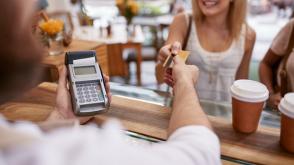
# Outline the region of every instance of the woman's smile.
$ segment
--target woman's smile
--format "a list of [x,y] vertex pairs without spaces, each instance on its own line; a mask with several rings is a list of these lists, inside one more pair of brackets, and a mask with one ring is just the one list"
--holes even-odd
[[204,15],[208,16],[217,15],[223,13],[227,14],[228,11],[230,7],[230,0],[198,0],[198,4],[200,9]]
[[211,1],[205,1],[204,0],[203,5],[207,7],[212,7],[217,5],[219,3],[217,2],[213,1],[215,2]]

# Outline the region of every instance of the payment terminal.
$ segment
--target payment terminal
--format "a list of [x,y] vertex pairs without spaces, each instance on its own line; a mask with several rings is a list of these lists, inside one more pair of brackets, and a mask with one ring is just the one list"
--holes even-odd
[[69,86],[74,114],[78,116],[87,116],[100,114],[108,111],[110,104],[107,96],[105,84],[103,74],[100,66],[98,63],[95,51],[69,51],[71,52],[66,52],[65,57],[65,64],[68,69],[68,76]]

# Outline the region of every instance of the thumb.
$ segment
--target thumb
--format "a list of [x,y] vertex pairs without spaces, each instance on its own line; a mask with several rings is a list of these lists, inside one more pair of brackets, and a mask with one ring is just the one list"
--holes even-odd
[[68,86],[67,85],[67,69],[65,65],[63,65],[62,70],[60,74],[59,81],[58,82],[59,86],[64,87]]
[[184,64],[184,62],[177,54],[173,59],[174,65],[180,65]]
[[179,53],[177,52],[181,50],[181,44],[180,43],[176,41],[177,42],[174,42],[171,46],[171,50],[172,54],[176,55]]

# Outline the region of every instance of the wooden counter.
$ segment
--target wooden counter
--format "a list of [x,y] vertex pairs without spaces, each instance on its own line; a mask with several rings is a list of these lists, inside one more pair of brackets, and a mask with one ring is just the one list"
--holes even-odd
[[[231,125],[231,120],[224,119],[212,116],[208,116],[214,128],[215,132],[218,136],[220,140],[222,156],[234,159],[260,164],[294,164],[294,154],[291,153],[283,149],[279,144],[279,140],[280,130],[261,126],[258,129],[255,133],[249,134],[241,133],[233,129]],[[112,102],[108,112],[102,115],[95,116],[90,122],[94,122],[100,125],[111,116],[119,119],[127,130],[145,135],[162,140],[166,140],[167,134],[167,130],[171,113],[171,108],[145,102],[113,96]],[[48,116],[53,109],[55,104],[55,95],[57,84],[47,83],[42,83],[37,87],[29,91],[21,96],[10,101],[0,106],[0,112],[9,120],[27,120],[35,122],[41,122]]]
[[64,51],[62,54],[58,55],[46,55],[43,59],[43,65],[49,69],[50,71],[51,81],[53,82],[57,81],[59,77],[59,72],[60,74],[63,64],[64,66],[65,52],[71,51],[75,51],[94,50],[96,53],[98,62],[102,69],[104,74],[109,75],[108,60],[107,48],[106,44],[102,42],[92,41],[77,40],[73,40],[71,44],[67,47],[64,47]]

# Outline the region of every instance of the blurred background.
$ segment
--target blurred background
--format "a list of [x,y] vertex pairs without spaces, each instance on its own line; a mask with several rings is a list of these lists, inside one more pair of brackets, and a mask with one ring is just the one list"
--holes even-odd
[[[132,9],[133,14],[130,19],[123,14],[124,8],[118,4],[122,2],[118,0],[47,0],[48,4],[45,10],[47,15],[57,15],[61,13],[66,13],[67,17],[61,18],[64,20],[65,28],[71,30],[73,39],[105,42],[108,46],[108,51],[109,73],[112,82],[134,85],[141,85],[146,88],[166,91],[168,87],[164,84],[158,86],[155,76],[155,67],[157,59],[157,54],[159,50],[163,45],[168,35],[168,29],[175,15],[181,12],[192,12],[191,0],[140,0],[136,1],[137,8]],[[274,38],[282,27],[286,24],[293,15],[294,0],[248,0],[247,13],[247,22],[255,31],[257,36],[250,65],[249,79],[259,81],[258,74],[258,67],[260,62],[269,48]],[[117,65],[123,65],[119,72],[114,69]],[[120,47],[116,47],[112,49],[111,45],[119,43]],[[110,62],[115,59],[114,63]]]

